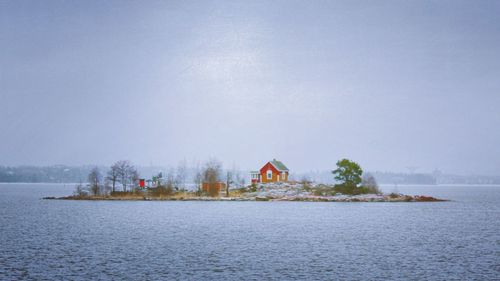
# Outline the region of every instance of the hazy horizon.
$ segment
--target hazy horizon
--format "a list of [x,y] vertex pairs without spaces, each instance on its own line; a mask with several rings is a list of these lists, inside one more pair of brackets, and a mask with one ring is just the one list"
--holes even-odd
[[293,171],[328,170],[341,158],[348,158],[360,163],[364,170],[406,172],[408,167],[418,167],[417,172],[428,172],[438,168],[445,173],[500,175],[500,59],[500,1],[198,1],[105,1],[1,1],[0,9],[0,165],[109,165],[118,160],[127,159],[139,166],[171,166],[186,158],[189,163],[215,157],[229,167],[251,170],[274,158],[281,160]]
[[[404,167],[400,170],[369,170],[362,168],[364,174],[379,174],[377,173],[419,175],[417,174],[431,175],[435,173],[439,173],[444,176],[448,175],[470,177],[480,176],[489,177],[500,177],[498,173],[487,174],[469,173],[456,173],[440,170],[441,169],[426,170],[420,167],[412,166]],[[76,165],[60,164],[36,165],[31,164],[9,165],[0,164],[0,167],[7,168],[15,168],[30,167],[42,169],[45,168],[64,167],[71,168],[89,168],[98,167],[101,173],[106,173],[112,164],[92,163]],[[142,177],[150,177],[160,172],[164,173],[175,172],[182,162],[182,161],[176,164],[166,165],[157,164],[159,165],[143,165],[132,162],[130,163],[138,169]],[[327,174],[333,179],[331,175],[331,171],[336,168],[335,164],[330,167],[326,167],[318,169],[310,169],[300,170],[292,168],[290,172],[294,177],[317,175],[321,174],[323,177]],[[239,167],[236,162],[232,164],[222,163],[222,170],[233,170],[239,172],[249,172],[253,170],[259,170],[268,161],[263,161],[262,163],[254,168],[245,168]],[[204,166],[208,160],[221,160],[217,158],[210,158],[203,161],[186,161],[186,168],[190,170],[195,170]],[[119,159],[123,161],[128,159]]]

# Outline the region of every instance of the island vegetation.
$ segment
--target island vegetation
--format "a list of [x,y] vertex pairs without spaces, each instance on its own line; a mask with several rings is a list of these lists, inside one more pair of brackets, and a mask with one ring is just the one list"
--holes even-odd
[[170,170],[164,175],[160,173],[151,180],[151,185],[146,187],[137,183],[141,180],[136,168],[127,160],[116,161],[104,175],[97,166],[90,170],[86,184],[79,183],[75,188],[74,194],[66,197],[47,197],[44,199],[86,200],[171,200],[224,201],[301,201],[324,202],[402,202],[445,201],[427,196],[413,196],[396,193],[386,194],[382,193],[374,177],[368,173],[364,173],[359,164],[348,159],[340,159],[332,173],[336,183],[332,184],[315,183],[305,178],[286,182],[245,184],[245,177],[235,169],[223,170],[221,162],[215,159],[211,159],[202,166],[197,167],[192,180],[196,188],[186,188],[187,179],[186,174],[187,167],[184,163],[174,170]]

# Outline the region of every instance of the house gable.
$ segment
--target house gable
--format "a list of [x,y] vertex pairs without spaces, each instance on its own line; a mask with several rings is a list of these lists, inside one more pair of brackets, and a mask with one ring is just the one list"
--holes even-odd
[[260,170],[260,173],[263,174],[265,174],[268,170],[272,170],[274,174],[275,172],[276,174],[280,172],[275,166],[270,163],[272,162],[270,162],[266,163]]

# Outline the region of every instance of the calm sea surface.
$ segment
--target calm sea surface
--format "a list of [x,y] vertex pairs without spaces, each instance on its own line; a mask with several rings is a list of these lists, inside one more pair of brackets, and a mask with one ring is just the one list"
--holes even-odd
[[[73,186],[46,184],[0,184],[0,280],[87,280],[91,279],[138,280],[178,279],[187,280],[269,280],[388,280],[500,280],[500,186],[398,186],[397,191],[408,194],[424,194],[454,200],[440,203],[318,203],[296,202],[149,202],[72,201],[40,200],[43,196],[60,196],[72,194]],[[393,191],[396,187],[386,186],[385,191]]]

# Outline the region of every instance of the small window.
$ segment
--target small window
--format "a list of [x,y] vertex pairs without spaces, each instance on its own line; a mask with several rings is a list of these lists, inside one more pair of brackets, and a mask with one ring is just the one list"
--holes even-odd
[[267,172],[267,179],[272,179],[272,172],[273,171],[269,170]]

